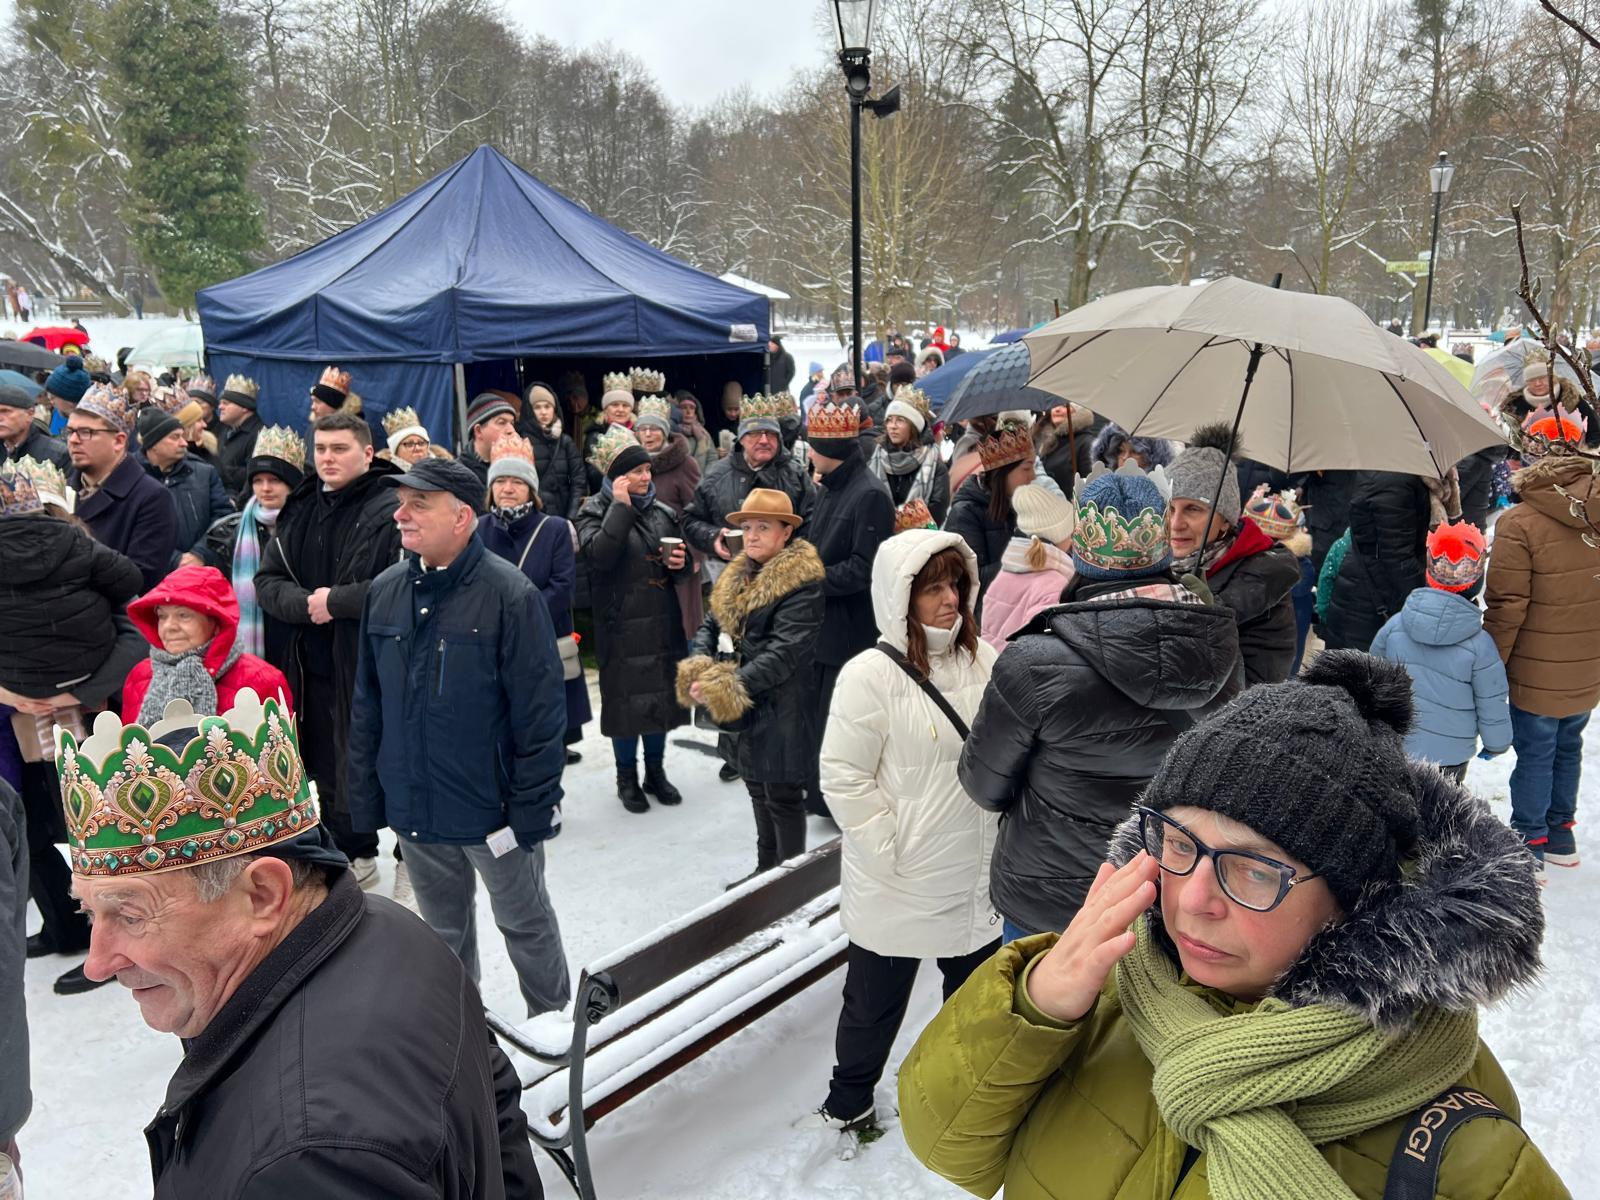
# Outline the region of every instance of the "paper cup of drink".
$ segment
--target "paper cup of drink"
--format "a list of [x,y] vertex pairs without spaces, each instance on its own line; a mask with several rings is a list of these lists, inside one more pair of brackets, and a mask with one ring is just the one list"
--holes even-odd
[[735,557],[743,551],[744,534],[742,530],[729,529],[724,531],[724,542],[729,552],[731,557]]
[[676,537],[662,537],[660,541],[660,548],[663,559],[669,558],[680,548],[684,545],[683,539]]

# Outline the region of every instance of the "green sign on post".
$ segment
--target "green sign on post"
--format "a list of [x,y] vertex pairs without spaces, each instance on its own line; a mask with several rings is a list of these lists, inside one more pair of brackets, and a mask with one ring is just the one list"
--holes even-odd
[[1429,262],[1425,260],[1408,260],[1406,261],[1386,261],[1385,266],[1386,273],[1404,273],[1424,275],[1429,273]]

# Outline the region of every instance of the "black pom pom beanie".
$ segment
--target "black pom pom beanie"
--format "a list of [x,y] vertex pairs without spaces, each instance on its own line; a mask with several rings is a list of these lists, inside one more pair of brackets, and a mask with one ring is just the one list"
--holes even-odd
[[1411,680],[1403,668],[1354,651],[1327,651],[1296,681],[1254,687],[1177,740],[1144,795],[1145,806],[1161,811],[1179,806],[1201,807],[1240,822],[1278,845],[1324,878],[1347,913],[1370,882],[1396,880],[1418,834],[1419,808],[1402,741],[1412,719]]

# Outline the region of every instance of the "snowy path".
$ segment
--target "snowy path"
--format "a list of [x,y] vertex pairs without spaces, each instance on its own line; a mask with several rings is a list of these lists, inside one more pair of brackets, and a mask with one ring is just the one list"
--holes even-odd
[[[611,1200],[645,1197],[679,1200],[827,1197],[851,1200],[958,1197],[966,1194],[921,1170],[894,1130],[850,1161],[840,1161],[834,1136],[796,1133],[789,1123],[824,1097],[842,972],[823,982],[598,1124],[591,1141],[601,1197]],[[582,746],[586,760],[569,771],[564,833],[549,849],[550,883],[573,967],[712,897],[753,865],[752,818],[743,788],[716,781],[716,760],[673,745],[667,766],[687,797],[681,809],[631,816],[615,800],[609,745],[594,734]],[[34,1113],[20,1140],[31,1196],[71,1196],[89,1179],[101,1200],[148,1197],[148,1167],[141,1129],[155,1112],[179,1053],[176,1041],[144,1027],[131,1000],[115,984],[80,997],[55,997],[49,983],[71,960],[48,957],[28,964],[28,1001],[33,1040]],[[1595,858],[1578,871],[1551,870],[1545,980],[1539,988],[1486,1015],[1483,1031],[1521,1093],[1525,1123],[1580,1200],[1600,1200],[1600,1139],[1593,1138],[1595,1097],[1600,1091],[1600,844],[1590,842]],[[518,1016],[516,986],[486,905],[480,898],[486,999],[500,1011]],[[894,1058],[897,1062],[937,1006],[936,972],[924,971]],[[1504,815],[1509,758],[1474,765],[1469,781]],[[1600,738],[1593,733],[1581,814],[1600,801]],[[568,1195],[557,1171],[540,1163],[551,1198]],[[880,1090],[880,1100],[892,1104],[892,1078]],[[393,859],[382,864],[386,893]]]

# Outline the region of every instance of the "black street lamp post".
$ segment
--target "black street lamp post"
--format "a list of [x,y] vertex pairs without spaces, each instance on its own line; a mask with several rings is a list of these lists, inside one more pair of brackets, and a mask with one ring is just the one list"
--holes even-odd
[[1438,237],[1442,202],[1452,183],[1455,166],[1449,162],[1447,154],[1441,151],[1436,162],[1429,170],[1431,191],[1433,195],[1434,205],[1427,280],[1421,333],[1430,329],[1432,292],[1437,268]]

